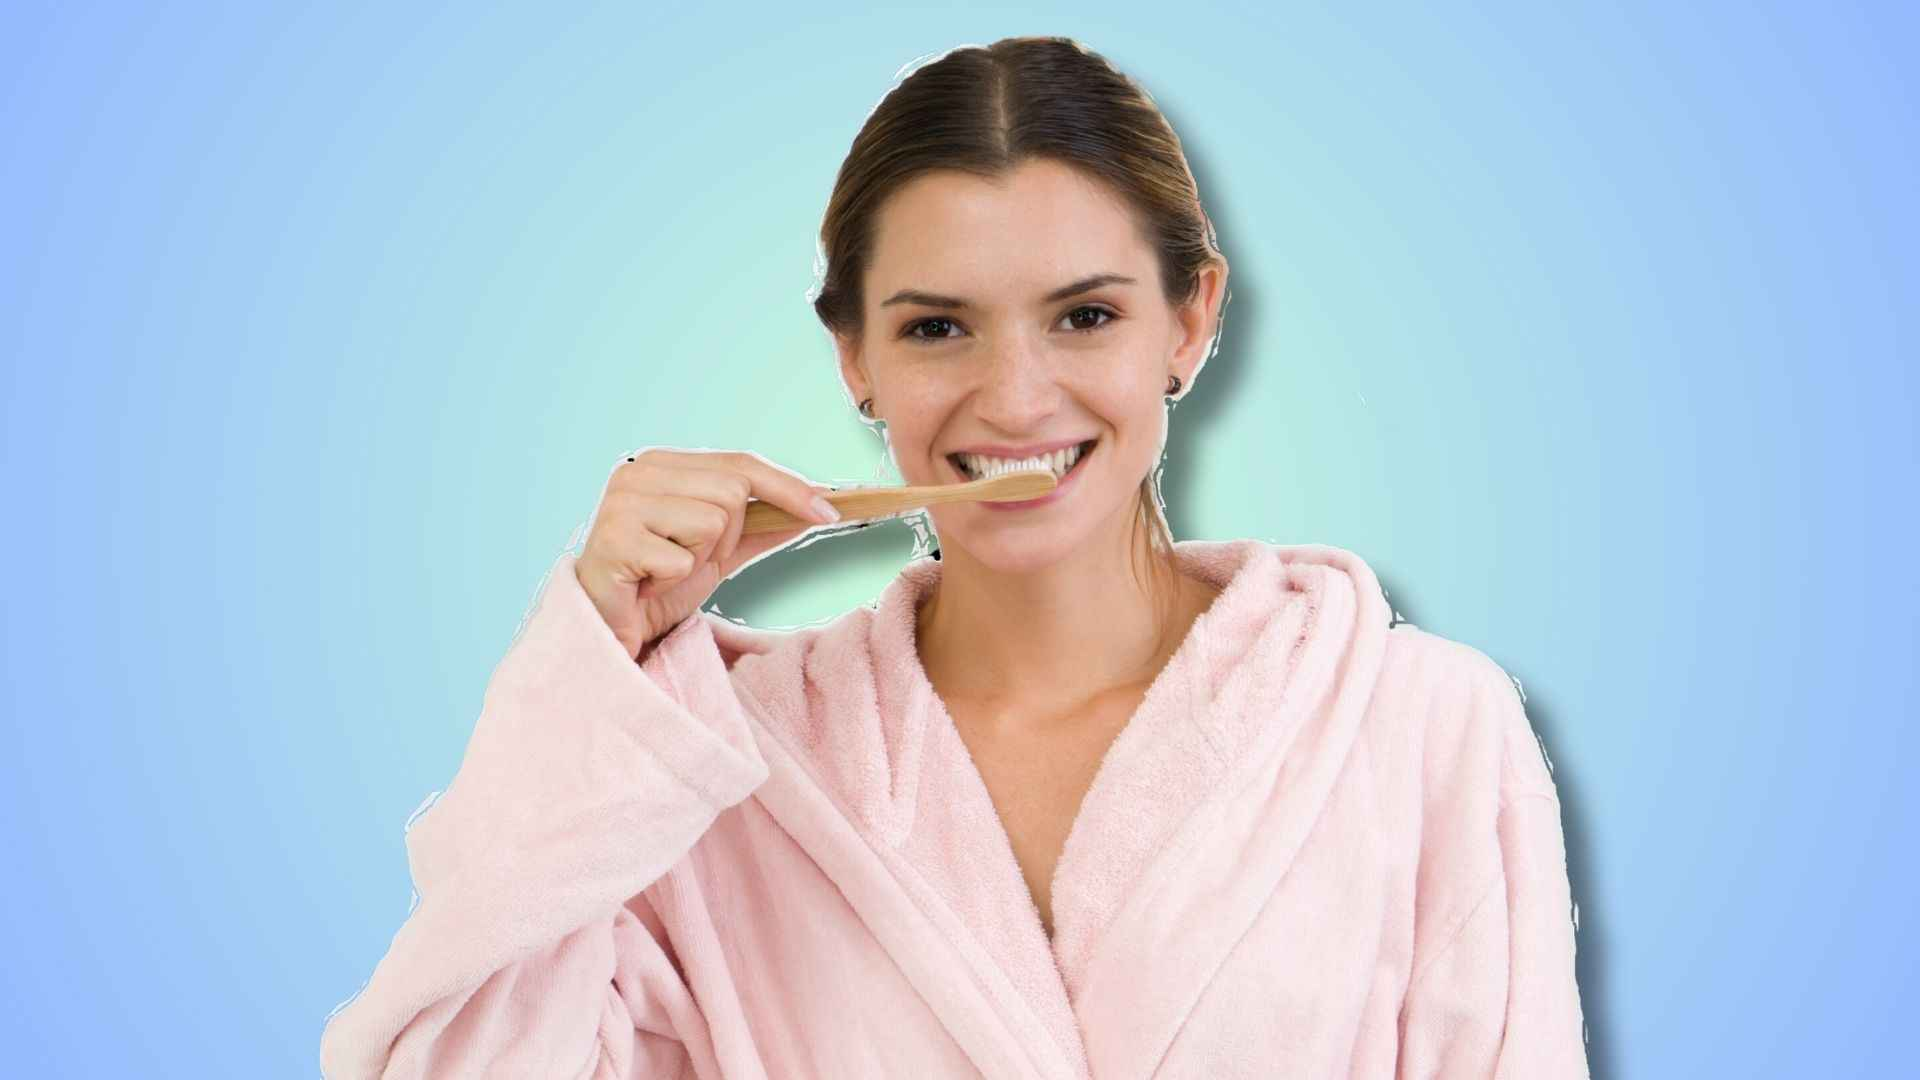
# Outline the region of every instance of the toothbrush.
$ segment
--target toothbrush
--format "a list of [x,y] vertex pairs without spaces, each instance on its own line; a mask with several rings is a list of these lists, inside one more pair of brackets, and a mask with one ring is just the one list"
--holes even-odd
[[[832,524],[888,517],[930,505],[959,502],[1020,500],[1038,497],[1054,489],[1059,483],[1049,469],[1031,469],[1005,473],[994,477],[953,484],[852,488],[828,492],[823,496],[840,512],[841,520]],[[820,523],[802,519],[777,506],[758,499],[750,499],[746,505],[743,535],[787,529]]]

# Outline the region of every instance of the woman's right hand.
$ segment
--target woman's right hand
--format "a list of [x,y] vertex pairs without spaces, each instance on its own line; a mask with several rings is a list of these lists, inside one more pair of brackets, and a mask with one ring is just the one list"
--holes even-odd
[[646,646],[696,611],[724,580],[744,564],[816,527],[810,524],[741,537],[748,498],[766,501],[812,522],[829,523],[811,508],[814,497],[830,491],[748,452],[645,450],[618,467],[610,478],[583,551],[573,567],[579,581],[627,653],[637,659]]

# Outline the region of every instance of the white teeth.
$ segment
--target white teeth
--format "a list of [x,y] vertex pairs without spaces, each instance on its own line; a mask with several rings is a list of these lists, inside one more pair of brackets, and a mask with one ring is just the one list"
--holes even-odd
[[975,454],[962,454],[958,456],[971,476],[976,479],[984,479],[1010,472],[1032,469],[1048,469],[1058,478],[1062,476],[1075,464],[1081,453],[1080,445],[1042,455],[1023,459],[1014,459],[991,457]]

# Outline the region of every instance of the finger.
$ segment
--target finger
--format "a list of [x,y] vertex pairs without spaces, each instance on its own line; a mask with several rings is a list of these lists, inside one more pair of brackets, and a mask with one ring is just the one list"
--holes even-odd
[[785,509],[802,521],[824,524],[833,519],[820,515],[812,505],[815,498],[830,489],[811,483],[803,476],[749,452],[736,452],[721,456],[751,480],[751,496]]
[[[758,498],[794,513],[802,522],[824,524],[833,519],[819,516],[812,504],[815,497],[831,491],[830,487],[811,483],[798,474],[750,452],[730,451],[686,452],[652,448],[637,456],[637,460],[620,468],[625,474],[616,478],[618,487],[710,497],[721,504],[728,513],[728,526],[714,549],[700,552],[703,558],[711,556],[723,564],[733,560],[744,525],[745,504],[749,498]],[[795,529],[775,534],[776,545],[798,535],[814,525],[804,524]],[[733,484],[715,486],[700,481],[727,476]]]
[[[647,534],[679,545],[688,553],[693,567],[708,561],[728,527],[729,511],[710,494],[678,495],[658,492],[621,495],[615,513],[617,522],[626,523],[625,531],[637,535]],[[691,483],[697,485],[700,480],[696,476]]]
[[691,553],[674,541],[653,534],[641,526],[621,530],[603,542],[601,563],[615,568],[627,578],[623,585],[636,589],[636,596],[648,596],[689,576],[698,564]]
[[723,580],[730,577],[742,567],[791,542],[815,526],[803,523],[797,526],[758,533],[738,539],[733,549],[719,560],[719,569]]
[[649,474],[664,475],[677,467],[732,470],[748,477],[750,482],[750,496],[777,505],[803,520],[823,523],[834,519],[821,517],[811,505],[815,496],[830,491],[830,487],[812,483],[800,474],[749,451],[682,451],[650,447],[616,470],[616,475],[627,474],[642,477]]
[[[672,513],[672,527],[653,530],[681,541],[702,561],[724,551],[736,519],[744,524],[744,507],[750,488],[748,480],[736,471],[712,460],[713,454],[700,461],[700,455],[686,455],[683,460],[656,459],[626,467],[634,470],[611,486],[606,502],[623,506],[660,507],[660,511],[640,509],[642,516],[655,512]],[[663,504],[633,502],[657,497],[681,497],[711,504],[718,512],[717,525],[709,535],[706,527],[713,523],[691,517],[687,507],[672,509]]]

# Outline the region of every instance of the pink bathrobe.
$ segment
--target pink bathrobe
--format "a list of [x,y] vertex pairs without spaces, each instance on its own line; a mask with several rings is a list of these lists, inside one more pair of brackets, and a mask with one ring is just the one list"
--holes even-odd
[[1556,789],[1513,682],[1483,653],[1393,619],[1373,572],[1347,550],[1244,540],[1179,542],[1182,565],[1224,590],[1193,626],[1101,763],[1053,876],[1054,937],[1046,934],[986,787],[917,657],[914,610],[942,563],[912,560],[874,603],[799,632],[756,631],[703,611],[681,622],[636,664],[608,630],[562,554],[515,642],[493,674],[464,761],[447,790],[410,827],[405,840],[419,899],[363,990],[330,1018],[320,1049],[326,1077],[1072,1078],[1499,1077],[1539,1080],[1587,1076],[1571,902]]

